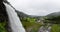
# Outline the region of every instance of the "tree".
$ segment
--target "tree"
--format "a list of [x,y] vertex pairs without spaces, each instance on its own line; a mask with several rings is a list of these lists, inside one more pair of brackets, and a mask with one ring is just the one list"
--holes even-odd
[[48,23],[60,24],[60,16],[56,16],[58,17],[55,17],[44,19],[47,20],[50,22]]

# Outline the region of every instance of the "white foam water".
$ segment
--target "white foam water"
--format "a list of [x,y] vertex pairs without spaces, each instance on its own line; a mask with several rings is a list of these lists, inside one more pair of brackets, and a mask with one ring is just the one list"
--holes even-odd
[[4,3],[6,7],[6,9],[9,19],[12,30],[12,32],[26,32],[23,26],[22,25],[22,24],[18,16],[17,15],[17,14],[14,9],[10,6],[8,4]]

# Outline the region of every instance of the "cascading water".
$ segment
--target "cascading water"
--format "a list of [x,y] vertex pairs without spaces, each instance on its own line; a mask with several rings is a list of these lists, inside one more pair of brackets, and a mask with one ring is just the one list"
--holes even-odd
[[41,26],[38,32],[51,32],[51,26],[50,25],[52,24],[46,24],[42,26]]
[[22,25],[22,24],[18,16],[17,15],[17,14],[14,9],[10,6],[8,4],[4,3],[5,4],[7,13],[9,18],[10,24],[12,31],[13,32],[26,32]]

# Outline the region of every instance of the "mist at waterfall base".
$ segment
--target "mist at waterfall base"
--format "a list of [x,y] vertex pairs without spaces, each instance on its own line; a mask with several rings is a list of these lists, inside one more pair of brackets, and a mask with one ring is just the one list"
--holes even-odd
[[9,18],[11,29],[12,27],[12,32],[25,32],[25,30],[22,25],[21,21],[20,21],[18,16],[17,15],[17,14],[14,9],[10,6],[8,4],[4,3],[6,7],[6,10]]

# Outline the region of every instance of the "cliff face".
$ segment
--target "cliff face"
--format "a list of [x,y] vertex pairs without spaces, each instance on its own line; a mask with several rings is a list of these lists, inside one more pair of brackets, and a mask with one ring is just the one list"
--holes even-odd
[[7,13],[6,12],[6,8],[4,4],[2,3],[0,3],[0,22],[4,22],[3,21],[8,19]]
[[[4,4],[3,3],[2,4],[0,0],[0,32],[7,32],[8,31],[9,32],[11,30],[8,24],[9,24],[8,17],[6,10],[6,8]],[[2,0],[2,1],[3,1],[4,0]]]

